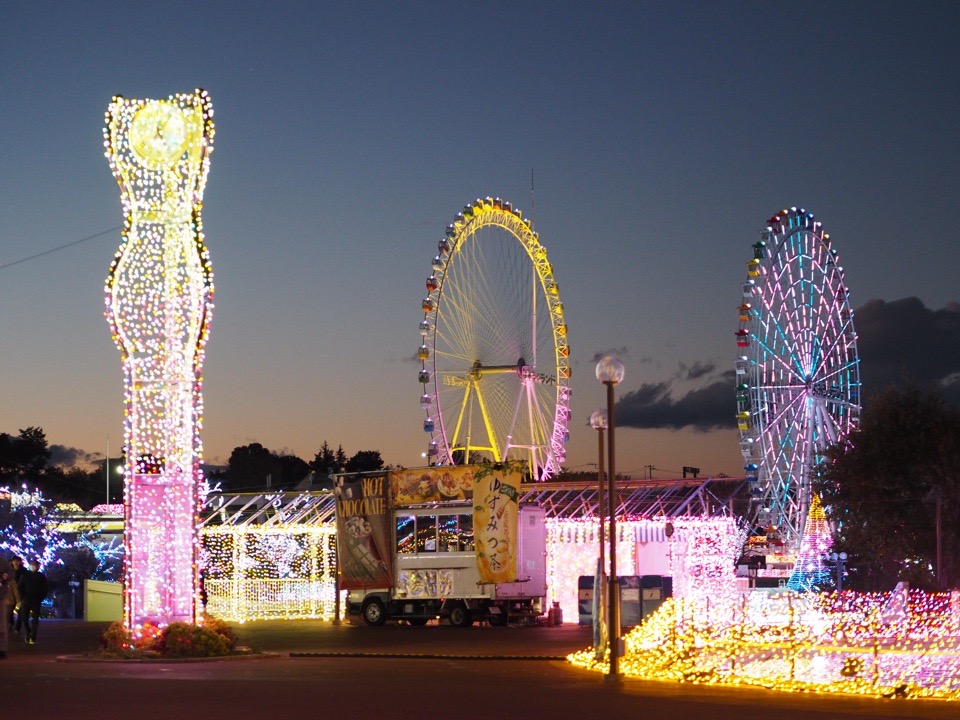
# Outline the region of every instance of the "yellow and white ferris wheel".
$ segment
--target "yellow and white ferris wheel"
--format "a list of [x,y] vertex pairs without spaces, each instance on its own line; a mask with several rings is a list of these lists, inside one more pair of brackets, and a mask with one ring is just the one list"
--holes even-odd
[[446,230],[426,282],[427,295],[422,302],[421,343],[417,354],[422,364],[419,380],[423,387],[421,404],[426,414],[423,429],[431,435],[427,452],[431,463],[456,465],[479,461],[524,460],[533,479],[543,480],[559,473],[568,437],[570,367],[566,325],[558,287],[546,251],[528,220],[508,202],[488,197],[465,206]]

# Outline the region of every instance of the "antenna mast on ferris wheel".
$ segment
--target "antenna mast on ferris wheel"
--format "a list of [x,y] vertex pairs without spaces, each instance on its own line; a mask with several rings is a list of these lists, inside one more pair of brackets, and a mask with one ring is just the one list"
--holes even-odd
[[535,198],[534,169],[533,166],[531,169],[531,186],[530,190],[531,198],[531,211],[530,215],[532,228],[535,224],[536,217]]

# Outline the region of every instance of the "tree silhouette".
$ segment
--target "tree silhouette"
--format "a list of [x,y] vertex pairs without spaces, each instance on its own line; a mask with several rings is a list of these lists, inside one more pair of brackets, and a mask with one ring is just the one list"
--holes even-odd
[[[924,589],[947,588],[960,580],[960,411],[946,405],[942,393],[891,387],[875,396],[865,405],[860,425],[838,444],[828,449],[815,484],[829,517],[835,526],[835,551],[846,551],[850,557],[850,588],[869,591],[890,590],[899,580]],[[941,577],[937,578],[937,509],[940,513]]]

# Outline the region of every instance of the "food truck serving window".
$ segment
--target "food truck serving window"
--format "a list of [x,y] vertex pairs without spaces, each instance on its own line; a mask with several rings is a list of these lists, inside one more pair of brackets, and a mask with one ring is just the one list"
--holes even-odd
[[397,553],[411,553],[415,552],[415,543],[416,531],[415,518],[411,516],[400,516],[398,515],[396,519],[396,527]]
[[458,550],[463,551],[474,551],[474,545],[473,518],[472,514],[464,514],[456,516],[458,521]]
[[470,513],[463,514],[439,514],[396,515],[396,537],[398,553],[437,553],[474,551],[473,517]]
[[437,519],[436,515],[423,515],[416,518],[416,548],[415,552],[419,553],[428,552],[435,552],[437,549]]

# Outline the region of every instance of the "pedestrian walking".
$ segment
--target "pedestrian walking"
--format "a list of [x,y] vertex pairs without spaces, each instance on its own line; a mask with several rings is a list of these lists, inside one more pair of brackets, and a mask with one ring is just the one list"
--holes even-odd
[[[10,559],[10,563],[14,569],[14,582],[19,585],[19,581],[25,569],[22,560],[19,556],[14,556]],[[15,615],[17,615],[18,607],[11,605],[7,616],[8,624],[8,630],[14,627]],[[19,621],[17,624],[17,632],[19,632]]]
[[[9,618],[11,609],[19,603],[19,594],[17,584],[15,580],[15,569],[8,559],[0,556],[0,612],[4,619]],[[9,638],[9,623],[0,621],[0,659],[6,658]]]
[[19,589],[21,609],[19,618],[26,618],[26,634],[25,641],[29,644],[36,644],[37,632],[41,615],[42,602],[47,596],[49,589],[46,577],[39,568],[39,563],[36,558],[32,558],[29,563],[29,570],[24,572],[20,580]]

